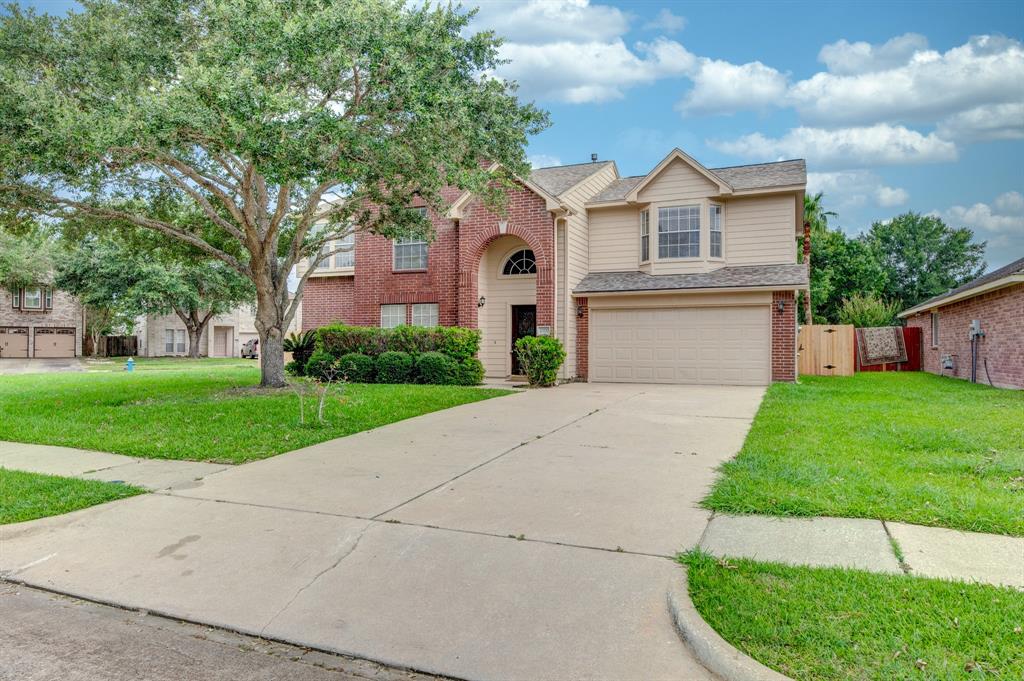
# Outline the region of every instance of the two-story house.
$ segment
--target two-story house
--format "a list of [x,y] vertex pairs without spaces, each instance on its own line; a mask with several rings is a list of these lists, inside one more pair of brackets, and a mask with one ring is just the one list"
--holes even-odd
[[60,358],[81,356],[84,331],[83,308],[74,296],[45,284],[40,284],[11,290],[0,290],[0,358]]
[[437,233],[434,241],[392,241],[376,235],[357,234],[353,251],[319,263],[305,286],[303,328],[314,328],[335,321],[361,325],[462,325],[482,330],[480,358],[491,378],[518,373],[512,345],[524,335],[552,335],[564,341],[568,355],[561,378],[595,381],[720,384],[763,384],[796,379],[796,292],[808,286],[807,269],[796,261],[796,237],[802,230],[806,166],[802,160],[710,169],[676,148],[645,176],[620,177],[615,163],[607,161],[536,169],[510,195],[505,215],[494,214],[472,195],[452,193],[447,214],[429,216]]
[[[243,346],[251,340],[258,339],[258,333],[255,326],[255,311],[253,306],[243,304],[227,312],[213,316],[207,324],[199,339],[199,355],[211,357],[239,357]],[[184,322],[175,313],[143,315],[136,319],[134,329],[138,344],[138,355],[147,357],[170,356],[186,356],[188,352],[188,334]],[[295,332],[301,327],[301,306],[289,327],[288,333]]]

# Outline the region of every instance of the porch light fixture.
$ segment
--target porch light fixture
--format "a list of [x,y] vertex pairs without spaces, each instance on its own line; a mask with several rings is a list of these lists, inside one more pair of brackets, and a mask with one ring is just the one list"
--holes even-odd
[[484,306],[486,302],[486,298],[483,296],[481,296],[478,301],[478,307],[482,307]]
[[779,300],[777,304],[778,313],[783,315],[785,308],[785,300]]
[[582,305],[577,305],[576,308],[576,314],[577,318],[583,318],[584,316],[584,306]]

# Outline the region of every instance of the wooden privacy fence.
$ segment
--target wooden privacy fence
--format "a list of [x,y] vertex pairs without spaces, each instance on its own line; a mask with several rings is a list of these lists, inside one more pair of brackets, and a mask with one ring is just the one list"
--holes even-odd
[[853,325],[805,325],[800,328],[798,338],[798,370],[800,375],[844,376],[853,376],[855,369],[855,345]]
[[85,347],[85,354],[89,355],[110,357],[127,356],[133,356],[137,355],[137,348],[138,342],[136,336],[102,336],[99,340],[98,347],[94,349],[91,338],[87,337],[84,339]]

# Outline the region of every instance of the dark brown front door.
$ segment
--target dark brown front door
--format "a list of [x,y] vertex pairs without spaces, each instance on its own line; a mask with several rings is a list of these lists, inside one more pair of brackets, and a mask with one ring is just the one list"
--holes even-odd
[[512,323],[511,354],[511,374],[518,375],[523,374],[515,351],[515,343],[519,338],[536,335],[536,305],[512,305],[511,310]]

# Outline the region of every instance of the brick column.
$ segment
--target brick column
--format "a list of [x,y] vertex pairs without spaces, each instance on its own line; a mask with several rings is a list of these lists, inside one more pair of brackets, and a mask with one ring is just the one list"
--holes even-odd
[[588,380],[589,359],[588,354],[589,330],[589,311],[588,298],[574,298],[574,304],[567,313],[576,315],[576,307],[582,307],[582,316],[576,316],[576,373],[577,379],[584,381]]
[[[771,317],[772,321],[771,374],[772,381],[796,381],[796,345],[797,335],[795,295],[793,291],[775,291],[772,298]],[[781,313],[778,308],[780,301],[785,306]]]

